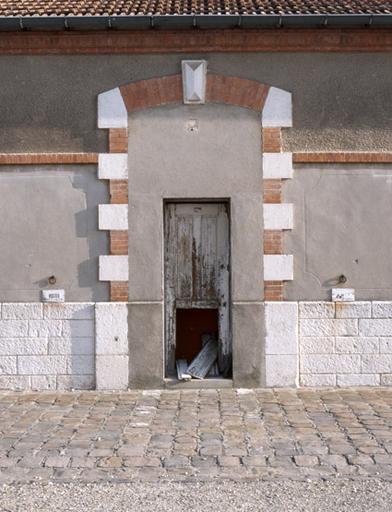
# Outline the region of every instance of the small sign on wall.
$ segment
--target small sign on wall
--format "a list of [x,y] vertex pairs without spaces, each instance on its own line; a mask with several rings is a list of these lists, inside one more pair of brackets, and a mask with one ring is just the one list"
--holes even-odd
[[337,302],[348,302],[355,301],[355,291],[354,289],[346,288],[333,288],[332,291],[332,301]]
[[49,289],[45,290],[42,290],[42,301],[45,302],[64,302],[65,300],[65,291],[62,289]]

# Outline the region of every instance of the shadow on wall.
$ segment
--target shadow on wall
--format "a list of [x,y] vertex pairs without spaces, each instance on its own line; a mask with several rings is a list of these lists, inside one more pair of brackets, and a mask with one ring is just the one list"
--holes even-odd
[[[99,256],[109,254],[109,237],[108,232],[98,230],[98,204],[105,204],[109,202],[108,193],[106,183],[97,179],[95,173],[92,179],[80,174],[75,176],[72,183],[74,188],[83,190],[85,203],[85,209],[75,213],[75,221],[76,237],[87,239],[89,258],[78,263],[78,285],[82,288],[91,288],[91,299],[94,301],[108,300],[109,294],[108,284],[98,281]],[[91,283],[95,283],[94,287]]]

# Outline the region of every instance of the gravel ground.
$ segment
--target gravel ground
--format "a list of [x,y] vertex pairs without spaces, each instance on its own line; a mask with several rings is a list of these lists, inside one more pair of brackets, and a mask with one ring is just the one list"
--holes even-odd
[[194,512],[210,510],[222,512],[243,510],[247,511],[290,512],[296,511],[307,512],[347,511],[354,512],[390,511],[392,500],[392,483],[373,479],[368,480],[346,480],[297,482],[293,481],[269,481],[235,482],[231,481],[187,483],[172,482],[160,483],[76,484],[53,484],[5,485],[0,488],[0,512],[91,511],[114,512],[133,511],[174,512],[188,510]]

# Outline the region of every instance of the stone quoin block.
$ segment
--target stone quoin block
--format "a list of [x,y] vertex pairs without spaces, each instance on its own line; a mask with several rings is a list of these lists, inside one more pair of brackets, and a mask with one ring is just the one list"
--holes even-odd
[[293,205],[288,203],[275,204],[272,203],[263,205],[264,227],[265,230],[289,230],[293,229],[293,216],[294,218]]
[[2,319],[6,320],[9,319],[22,320],[35,319],[39,319],[43,318],[43,305],[40,303],[2,303]]
[[289,179],[293,177],[293,172],[292,153],[263,153],[263,179]]
[[336,318],[371,318],[372,309],[371,302],[360,302],[336,302],[335,306],[336,314]]
[[44,318],[57,319],[75,319],[84,320],[89,319],[93,320],[95,314],[94,303],[45,303],[43,306],[43,314]]
[[0,338],[0,355],[25,355],[29,354],[32,355],[47,354],[48,350],[48,342],[46,338],[35,338]]
[[358,334],[358,321],[354,319],[300,319],[300,336],[315,336],[319,337],[330,336],[350,336]]
[[98,161],[98,179],[119,180],[124,180],[128,179],[128,153],[103,153],[99,154]]
[[372,316],[375,318],[392,318],[392,302],[390,301],[374,301],[372,304]]
[[119,88],[115,88],[113,89],[102,93],[98,95],[98,128],[127,128],[128,124],[128,113],[126,108]]
[[125,390],[128,388],[129,374],[129,360],[128,356],[122,355],[100,355],[96,357],[96,386],[98,390]]
[[336,374],[315,374],[313,375],[301,374],[300,379],[300,386],[317,387],[328,386],[333,387],[331,386],[336,386]]
[[128,230],[128,205],[122,204],[102,204],[98,206],[99,210],[99,230]]
[[300,362],[300,369],[301,373],[315,374],[330,373],[361,373],[361,356],[356,354],[355,355],[339,354],[308,354],[302,356]]
[[264,281],[282,281],[293,280],[293,255],[264,255]]
[[380,385],[380,375],[370,374],[337,374],[337,386],[373,386]]
[[126,303],[96,303],[96,321],[95,325],[96,347],[96,355],[128,355],[128,308]]
[[275,87],[270,87],[262,113],[262,127],[292,127],[292,97],[291,93]]
[[294,302],[267,302],[265,305],[265,312],[266,346],[265,350],[267,354],[297,355],[298,351],[298,303]]
[[29,335],[29,326],[28,321],[24,320],[0,320],[0,337],[15,337],[15,338],[27,336]]
[[300,352],[303,354],[327,354],[335,352],[335,337],[301,337],[299,342]]
[[18,373],[28,375],[46,375],[67,374],[67,356],[52,355],[40,356],[18,356]]
[[293,387],[297,385],[298,373],[298,359],[296,355],[265,355],[266,375],[266,387],[284,387],[286,386]]
[[99,279],[102,281],[128,281],[128,271],[129,267],[128,262],[128,256],[113,255],[107,256],[99,256]]
[[359,319],[359,334],[366,336],[392,336],[392,319]]
[[334,318],[335,314],[335,303],[331,302],[299,302],[299,314],[300,318]]

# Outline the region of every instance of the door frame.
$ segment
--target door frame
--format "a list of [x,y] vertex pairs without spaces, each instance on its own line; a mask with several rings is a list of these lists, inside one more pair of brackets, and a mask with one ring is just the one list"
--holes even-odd
[[[223,305],[218,302],[219,347],[219,363],[221,368],[224,368],[224,376],[228,375],[232,369],[232,359],[233,347],[231,317],[231,269],[232,265],[231,230],[231,216],[230,199],[226,198],[208,198],[196,199],[174,198],[172,199],[164,199],[163,204],[163,244],[164,294],[164,373],[166,378],[170,377],[170,373],[175,367],[176,325],[176,299],[169,291],[169,278],[168,273],[169,267],[169,257],[174,255],[168,252],[167,237],[169,226],[168,213],[168,205],[173,204],[220,204],[225,207],[227,218],[227,245],[228,249],[227,260],[227,296]],[[205,304],[192,307],[208,308],[212,307],[211,304]],[[225,354],[221,347],[226,347],[227,350]]]

